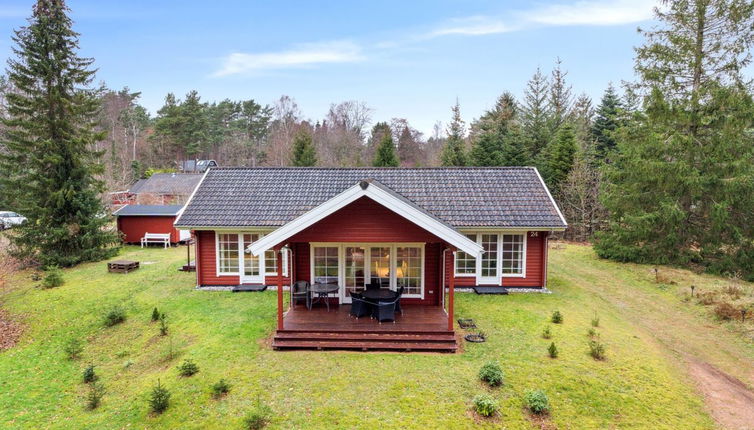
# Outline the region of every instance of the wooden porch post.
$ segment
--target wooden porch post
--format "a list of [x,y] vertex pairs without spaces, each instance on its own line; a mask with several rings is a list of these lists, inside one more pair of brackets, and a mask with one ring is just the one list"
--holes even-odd
[[[279,248],[275,248],[276,257],[277,261],[277,298],[277,326],[278,330],[283,330],[284,326],[283,317],[283,267],[282,250]],[[263,258],[263,255],[259,257]]]
[[[451,331],[454,329],[454,270],[449,270],[449,281],[448,304],[448,330]],[[456,254],[456,251],[452,251],[451,254],[452,258],[449,266],[454,267]]]

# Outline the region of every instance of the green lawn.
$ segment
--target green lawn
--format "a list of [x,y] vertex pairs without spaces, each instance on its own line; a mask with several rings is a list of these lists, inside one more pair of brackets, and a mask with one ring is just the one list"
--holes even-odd
[[[522,396],[528,389],[541,388],[549,395],[553,410],[550,420],[559,428],[715,428],[704,404],[664,343],[641,321],[639,308],[628,309],[595,286],[612,279],[648,298],[658,294],[663,305],[696,321],[705,318],[701,311],[680,300],[677,292],[651,286],[645,269],[596,260],[588,247],[568,246],[565,250],[553,251],[549,285],[554,295],[479,296],[457,293],[457,316],[474,318],[490,339],[485,344],[464,345],[464,352],[452,355],[336,352],[275,352],[268,347],[275,322],[275,293],[195,292],[194,275],[176,271],[185,260],[185,248],[171,250],[128,248],[119,256],[141,260],[143,268],[129,275],[107,274],[104,263],[87,264],[65,272],[66,285],[52,290],[40,290],[24,275],[0,292],[0,304],[28,326],[20,345],[0,354],[0,428],[240,428],[244,414],[261,398],[276,412],[271,428],[471,428],[536,428],[522,408]],[[99,410],[87,411],[82,398],[87,389],[80,381],[82,371],[89,363],[95,364],[107,391]],[[501,414],[496,420],[481,420],[469,411],[473,395],[489,391],[501,404]],[[147,394],[158,379],[172,392],[170,409],[161,416],[148,415]],[[490,360],[499,361],[507,377],[503,388],[489,390],[476,380],[479,367]],[[607,347],[607,361],[596,361],[588,355],[587,332],[595,312],[600,318],[599,334]],[[540,336],[555,308],[564,313],[563,325],[552,325],[553,339],[561,352],[558,359],[547,358],[548,341]],[[102,327],[102,316],[113,303],[126,307],[127,322],[111,328]],[[65,358],[61,346],[72,336],[86,341],[82,359],[73,362]],[[170,337],[159,337],[157,325],[149,321],[154,305],[168,314]],[[222,377],[234,385],[226,399],[212,400],[208,387]],[[178,378],[176,365],[190,357],[200,366],[200,373],[190,378]],[[751,348],[730,332],[732,348]],[[169,359],[171,344],[176,357]]]

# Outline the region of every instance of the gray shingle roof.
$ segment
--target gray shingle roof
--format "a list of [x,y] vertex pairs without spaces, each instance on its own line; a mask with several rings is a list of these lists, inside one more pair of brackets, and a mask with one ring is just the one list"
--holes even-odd
[[129,190],[129,193],[140,194],[177,195],[189,196],[193,191],[201,180],[203,174],[171,173],[155,173],[147,179],[143,179],[136,182]]
[[182,209],[183,205],[126,205],[114,212],[113,215],[120,216],[175,216]]
[[277,227],[283,225],[326,201],[362,180],[372,178],[453,227],[490,227],[513,228],[521,227],[564,228],[564,223],[535,169],[531,167],[506,167],[488,168],[469,168],[212,168],[175,224],[179,226],[194,227]]

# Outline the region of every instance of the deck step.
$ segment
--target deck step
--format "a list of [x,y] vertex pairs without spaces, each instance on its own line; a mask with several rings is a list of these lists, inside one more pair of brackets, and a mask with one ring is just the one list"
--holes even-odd
[[273,343],[273,348],[278,349],[318,349],[316,350],[331,349],[372,350],[414,351],[456,352],[457,348],[455,341],[451,342],[394,342],[389,340],[385,341],[341,340],[324,340],[320,341],[310,340],[306,340],[276,339]]
[[312,340],[323,341],[327,340],[348,341],[379,341],[402,342],[455,342],[455,337],[453,333],[443,334],[417,334],[395,333],[353,333],[331,332],[279,332],[274,336],[275,340]]

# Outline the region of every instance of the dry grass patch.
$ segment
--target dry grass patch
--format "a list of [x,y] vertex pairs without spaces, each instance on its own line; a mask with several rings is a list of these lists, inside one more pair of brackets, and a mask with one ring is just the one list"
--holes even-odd
[[23,332],[23,325],[10,317],[7,312],[0,308],[0,351],[12,348],[16,345]]

